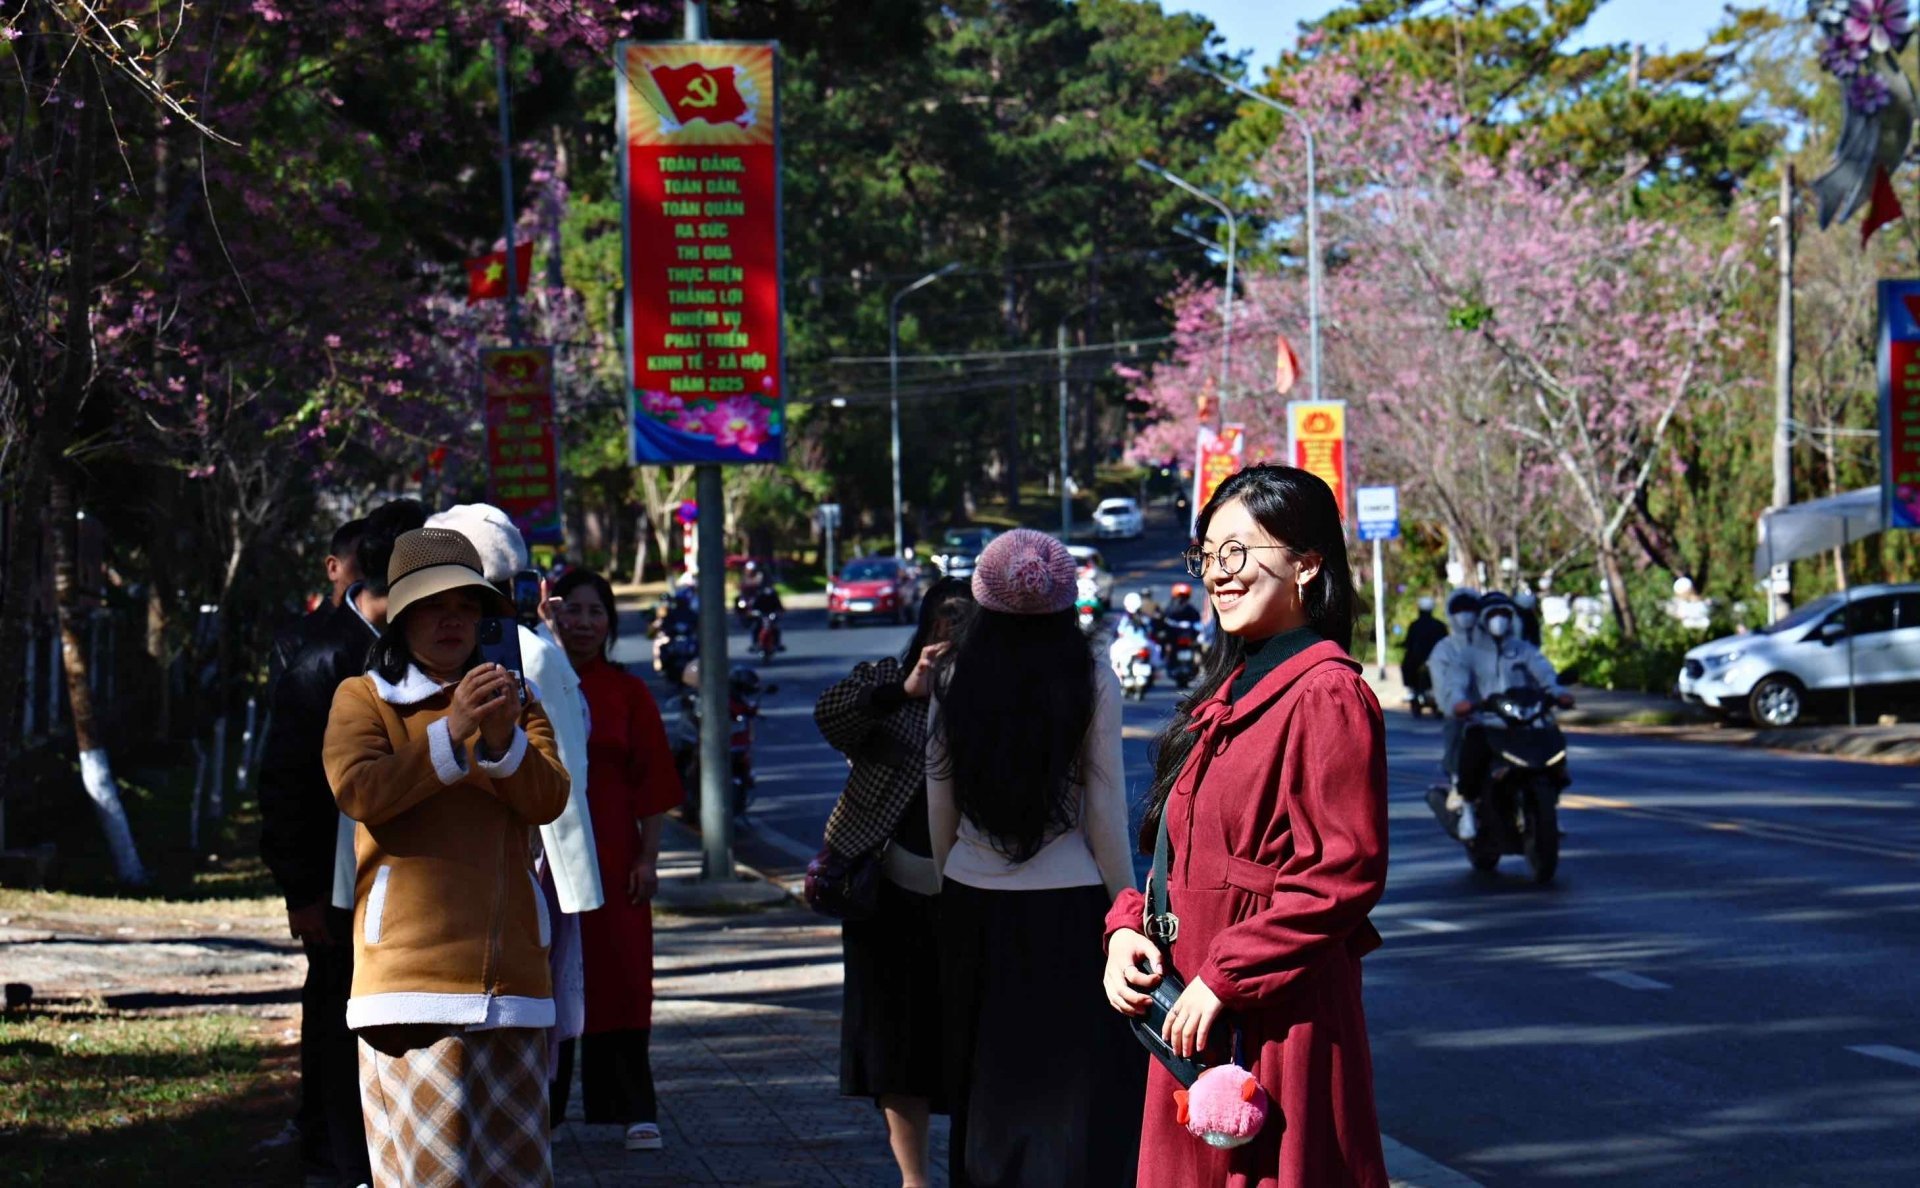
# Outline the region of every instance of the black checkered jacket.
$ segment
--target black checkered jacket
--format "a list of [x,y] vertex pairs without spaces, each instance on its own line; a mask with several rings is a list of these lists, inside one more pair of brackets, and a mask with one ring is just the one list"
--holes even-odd
[[824,739],[850,761],[848,781],[826,824],[825,842],[835,853],[850,859],[877,852],[891,840],[907,808],[924,783],[928,701],[906,697],[901,686],[905,675],[898,660],[890,657],[874,662],[863,662],[846,678],[826,690],[817,701],[813,717]]

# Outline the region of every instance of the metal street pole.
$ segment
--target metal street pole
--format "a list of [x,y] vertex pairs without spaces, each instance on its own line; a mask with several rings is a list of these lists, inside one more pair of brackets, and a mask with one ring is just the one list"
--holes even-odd
[[1224,424],[1231,351],[1233,303],[1237,249],[1237,219],[1227,204],[1172,172],[1143,159],[1137,159],[1136,164],[1217,209],[1227,221],[1229,240],[1226,263],[1226,280],[1223,302],[1222,352],[1218,390],[1216,394],[1216,424]]
[[1318,241],[1317,142],[1311,127],[1302,115],[1294,108],[1194,62],[1186,61],[1181,64],[1188,69],[1207,76],[1234,92],[1263,104],[1295,121],[1303,134],[1306,144],[1307,194],[1307,243],[1309,286],[1310,378],[1312,399],[1321,399],[1321,323],[1322,299],[1321,276],[1323,266]]
[[1059,453],[1058,470],[1061,522],[1060,538],[1064,543],[1071,540],[1072,509],[1069,488],[1070,475],[1069,440],[1069,387],[1067,375],[1067,354],[1068,342],[1066,319],[1057,324]]
[[1377,677],[1383,682],[1387,676],[1387,632],[1386,628],[1387,602],[1382,539],[1376,536],[1372,543],[1372,554],[1375,595],[1374,621],[1375,629]]
[[516,347],[520,345],[521,339],[517,292],[519,283],[515,245],[515,216],[511,148],[510,98],[506,58],[509,45],[504,21],[497,21],[496,26],[495,51],[500,143],[500,159],[504,212],[504,232],[507,288],[507,319],[510,344]]
[[889,341],[891,444],[891,467],[894,543],[894,557],[904,559],[904,541],[902,509],[900,416],[899,411],[899,373],[898,312],[900,301],[909,294],[951,273],[961,266],[954,262],[920,278],[893,295],[889,304]]
[[[717,463],[696,466],[699,639],[700,773],[699,788],[703,862],[701,882],[734,881],[732,780],[729,747],[731,720],[728,692],[729,662],[726,618],[723,471]],[[707,38],[706,4],[687,0],[684,16],[684,39],[698,42]]]
[[[1793,278],[1795,242],[1793,223],[1793,198],[1794,166],[1786,163],[1781,176],[1778,213],[1772,220],[1776,230],[1778,286],[1775,356],[1775,422],[1772,446],[1773,489],[1773,507],[1783,509],[1792,503],[1791,428],[1793,413],[1792,387],[1795,362]],[[1777,622],[1788,613],[1788,591],[1782,589],[1790,579],[1790,565],[1777,565],[1769,573],[1768,601],[1770,622]]]

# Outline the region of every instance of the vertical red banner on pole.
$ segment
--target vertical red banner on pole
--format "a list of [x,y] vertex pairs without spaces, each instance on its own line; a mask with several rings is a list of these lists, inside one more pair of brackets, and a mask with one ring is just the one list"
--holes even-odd
[[1244,426],[1237,423],[1224,424],[1217,433],[1208,429],[1201,430],[1197,471],[1197,492],[1196,513],[1208,503],[1219,488],[1240,469],[1245,439]]
[[1882,501],[1886,528],[1920,529],[1920,280],[1883,280],[1879,282],[1880,337],[1878,359],[1882,446]]
[[554,428],[553,349],[549,347],[483,349],[481,353],[482,395],[485,415],[490,501],[507,513],[529,544],[561,544],[563,538],[560,514],[559,468]]
[[1342,401],[1297,401],[1288,403],[1288,463],[1322,478],[1331,489],[1343,520],[1349,520],[1346,445],[1346,404]]
[[776,56],[772,44],[622,42],[616,48],[626,251],[627,342],[633,464],[780,461],[784,417]]

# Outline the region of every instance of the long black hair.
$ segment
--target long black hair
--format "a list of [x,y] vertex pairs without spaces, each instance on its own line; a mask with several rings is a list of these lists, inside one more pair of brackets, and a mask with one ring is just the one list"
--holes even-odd
[[958,811],[986,835],[996,850],[1015,863],[1030,860],[1046,843],[1077,823],[1082,746],[1093,719],[1096,691],[1093,653],[1072,612],[1021,616],[975,607],[962,625],[956,644],[935,678],[940,744],[928,764],[938,777],[952,780]]
[[919,662],[922,652],[931,641],[936,629],[944,621],[948,627],[946,638],[950,641],[957,637],[959,627],[972,605],[971,584],[964,579],[953,577],[940,577],[925,591],[920,603],[917,627],[901,659],[902,675],[910,675]]
[[[1350,567],[1340,510],[1328,484],[1308,471],[1278,464],[1246,467],[1222,484],[1202,510],[1195,527],[1196,538],[1203,541],[1213,516],[1231,501],[1242,501],[1255,521],[1276,541],[1321,556],[1320,570],[1303,590],[1310,627],[1326,639],[1350,651],[1357,598]],[[1143,854],[1152,851],[1165,803],[1197,740],[1187,728],[1193,707],[1215,696],[1244,662],[1246,641],[1222,632],[1208,652],[1196,684],[1157,739],[1153,749],[1155,772],[1138,841]]]

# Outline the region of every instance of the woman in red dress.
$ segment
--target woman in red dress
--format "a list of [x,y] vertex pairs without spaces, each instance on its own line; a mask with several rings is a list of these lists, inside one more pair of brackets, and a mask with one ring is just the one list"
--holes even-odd
[[628,1150],[659,1150],[662,1146],[649,1055],[653,985],[653,939],[650,901],[658,889],[657,863],[663,815],[681,803],[683,794],[660,713],[644,681],[606,658],[617,633],[614,598],[608,581],[592,571],[574,568],[555,585],[558,635],[579,677],[589,717],[587,792],[606,904],[579,917],[587,1002],[581,1061],[584,1121],[624,1125]]
[[1168,911],[1179,920],[1169,955],[1145,935],[1142,892],[1123,891],[1107,917],[1106,993],[1116,1011],[1140,1015],[1162,974],[1138,971],[1139,961],[1180,976],[1186,987],[1162,1029],[1175,1051],[1216,1063],[1230,1058],[1238,1031],[1242,1059],[1267,1093],[1271,1108],[1264,1130],[1243,1147],[1216,1150],[1179,1125],[1173,1095],[1179,1084],[1157,1061],[1149,1078],[1138,1178],[1140,1188],[1385,1188],[1387,1181],[1373,1094],[1371,1060],[1362,1005],[1360,958],[1381,943],[1367,916],[1384,888],[1387,865],[1386,768],[1382,711],[1347,650],[1355,600],[1338,508],[1325,482],[1292,467],[1255,466],[1225,482],[1201,513],[1187,567],[1205,582],[1222,630],[1200,684],[1160,739],[1141,845],[1151,853],[1164,820],[1168,843]]

